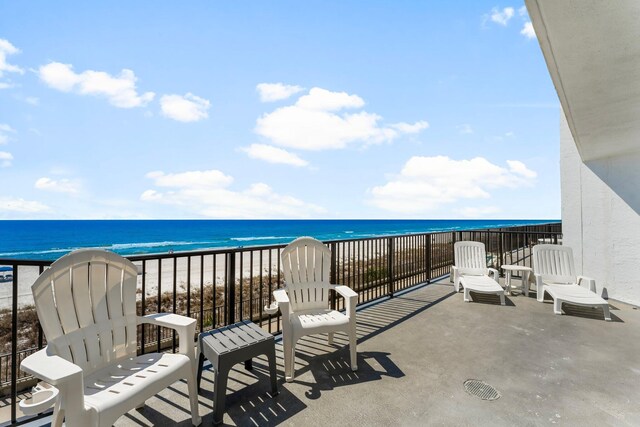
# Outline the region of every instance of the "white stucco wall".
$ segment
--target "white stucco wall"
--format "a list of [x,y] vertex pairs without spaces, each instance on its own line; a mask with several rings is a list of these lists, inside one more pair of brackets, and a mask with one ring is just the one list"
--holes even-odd
[[560,129],[563,244],[573,247],[577,270],[585,275],[596,279],[599,293],[604,289],[605,296],[640,306],[640,152],[591,161],[583,163],[580,157],[567,123],[565,116],[561,112]]

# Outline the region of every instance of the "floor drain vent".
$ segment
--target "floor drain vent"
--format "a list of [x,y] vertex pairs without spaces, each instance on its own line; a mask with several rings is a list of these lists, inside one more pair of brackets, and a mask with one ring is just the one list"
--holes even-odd
[[487,400],[491,401],[500,398],[500,393],[493,387],[486,383],[482,381],[473,379],[468,379],[464,384],[465,390],[470,394],[478,397],[483,400]]

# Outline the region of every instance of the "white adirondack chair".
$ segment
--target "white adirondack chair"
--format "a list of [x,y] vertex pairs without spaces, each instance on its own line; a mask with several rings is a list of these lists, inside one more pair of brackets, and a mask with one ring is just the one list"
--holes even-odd
[[[329,344],[333,344],[333,333],[340,331],[344,332],[349,336],[350,362],[352,371],[357,371],[357,352],[356,317],[355,310],[358,300],[357,293],[345,286],[331,284],[329,279],[331,256],[330,250],[321,242],[309,237],[302,237],[295,240],[284,249],[281,256],[286,287],[273,292],[277,304],[282,313],[285,368],[285,381],[293,381],[295,366],[295,344],[301,337],[313,334],[328,333]],[[347,312],[343,313],[329,308],[329,291],[335,291],[345,298]]]
[[[198,402],[194,346],[195,320],[183,316],[162,313],[140,317],[136,316],[136,301],[137,267],[129,261],[115,254],[100,250],[81,250],[62,257],[41,274],[33,285],[32,290],[39,319],[47,340],[47,346],[24,360],[21,365],[22,370],[54,386],[59,392],[54,402],[47,402],[49,408],[54,405],[52,426],[61,426],[64,418],[66,426],[110,426],[122,415],[134,408],[142,406],[146,400],[180,379],[187,379],[193,425],[199,425]],[[179,337],[179,353],[150,353],[136,357],[137,325],[147,323],[175,329]],[[23,405],[28,410],[31,403],[40,399],[32,399]],[[44,393],[52,387],[41,382],[45,387]]]
[[497,270],[492,268],[487,268],[486,253],[484,243],[471,241],[461,241],[454,244],[454,256],[453,279],[455,290],[458,293],[461,285],[464,289],[464,302],[470,302],[470,291],[481,293],[494,294],[499,295],[502,305],[505,305],[505,299],[504,290],[498,283],[499,274]]
[[566,302],[577,305],[599,307],[603,308],[605,320],[611,321],[609,306],[606,300],[596,293],[596,284],[594,279],[576,274],[572,249],[566,246],[549,244],[538,244],[533,247],[533,267],[538,301],[543,302],[545,291],[554,299],[554,314],[562,315],[562,303]]

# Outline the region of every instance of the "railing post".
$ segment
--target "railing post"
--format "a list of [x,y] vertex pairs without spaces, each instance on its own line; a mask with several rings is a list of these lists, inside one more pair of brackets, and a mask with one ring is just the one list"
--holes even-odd
[[[330,284],[337,284],[337,254],[336,256],[337,246],[335,242],[330,244],[331,259],[330,262]],[[330,301],[330,305],[333,310],[337,309],[336,308],[336,303],[335,292],[329,292]]]
[[499,253],[499,265],[496,267],[500,273],[501,266],[504,264],[504,232],[500,232],[499,235],[499,249],[498,247]]
[[18,365],[17,361],[18,313],[18,267],[15,263],[12,267],[13,271],[12,292],[12,326],[11,347],[11,353],[12,357],[11,364],[11,423],[15,425],[17,417],[17,375]]
[[[142,287],[141,300],[141,309],[140,316],[145,316],[146,312],[146,260],[142,260],[142,276],[141,283]],[[146,343],[145,324],[140,325],[141,330],[141,334],[140,336],[141,340],[140,345],[140,354],[144,354],[145,352]]]
[[426,238],[426,243],[425,247],[426,257],[427,281],[427,283],[431,283],[431,278],[432,278],[431,274],[432,264],[432,251],[431,253],[432,245],[431,246],[432,235],[427,233]]
[[394,237],[387,237],[387,251],[388,273],[388,296],[393,297],[395,285],[394,282],[395,278],[394,277]]
[[452,264],[453,264],[455,257],[455,250],[454,248],[457,241],[457,233],[455,232],[451,232],[452,236],[451,255]]
[[226,321],[227,325],[235,324],[235,260],[236,256],[235,252],[230,252],[226,253],[227,259],[226,265],[227,269],[226,275],[227,281],[226,285],[228,298],[227,305],[227,317]]

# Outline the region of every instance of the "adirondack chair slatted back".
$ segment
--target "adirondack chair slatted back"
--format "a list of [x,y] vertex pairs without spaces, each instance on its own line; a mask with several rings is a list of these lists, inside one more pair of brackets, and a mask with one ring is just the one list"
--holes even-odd
[[455,265],[458,269],[459,274],[464,275],[486,275],[488,270],[487,269],[486,252],[484,243],[469,241],[462,241],[454,243],[454,259]]
[[41,274],[32,286],[32,290],[39,319],[50,349],[59,356],[81,367],[88,374],[120,359],[136,355],[137,338],[136,333],[136,305],[135,296],[137,281],[137,268],[129,261],[115,254],[100,250],[79,250],[61,258]]
[[546,244],[538,244],[533,247],[533,266],[535,274],[541,275],[544,282],[551,283],[576,283],[576,274],[573,255],[571,247],[558,245]]
[[330,250],[321,241],[308,237],[301,237],[290,243],[283,251],[281,255],[285,282],[290,301],[292,312],[296,311],[323,308],[327,308],[329,303],[330,268],[331,256]]

